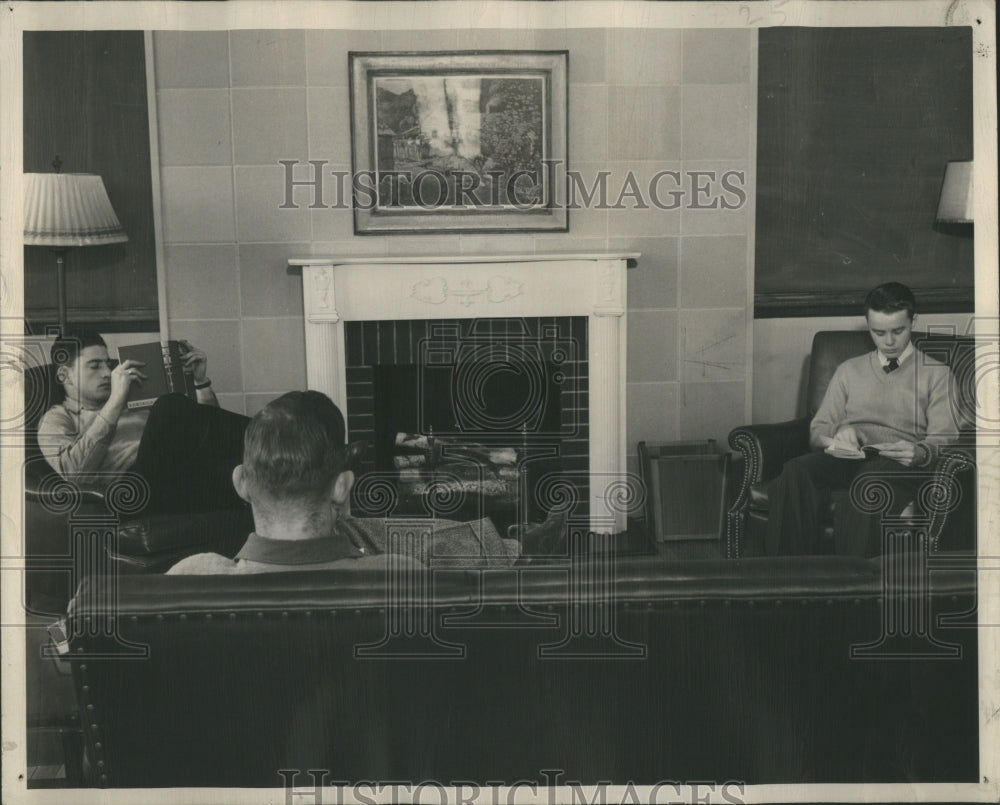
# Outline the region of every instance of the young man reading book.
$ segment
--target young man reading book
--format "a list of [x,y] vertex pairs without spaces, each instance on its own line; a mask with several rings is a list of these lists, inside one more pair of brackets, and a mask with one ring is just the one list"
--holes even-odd
[[[848,489],[858,472],[876,472],[891,487],[897,512],[913,499],[924,472],[936,460],[939,448],[955,441],[958,429],[951,401],[952,378],[948,366],[916,350],[911,342],[916,303],[911,289],[895,281],[874,288],[865,299],[865,317],[876,350],[842,363],[836,370],[809,429],[812,452],[788,461],[769,491],[770,504],[765,549],[768,554],[807,554],[816,552],[821,535],[821,513],[828,504],[831,489]],[[845,555],[872,556],[881,553],[881,515],[864,513],[847,498],[836,507],[834,529],[836,552]]]
[[129,391],[147,378],[142,362],[127,360],[114,366],[102,337],[95,332],[66,333],[52,345],[51,354],[57,377],[65,392],[65,400],[46,412],[39,424],[38,441],[44,457],[59,474],[86,489],[101,491],[128,472],[143,476],[150,492],[145,513],[204,511],[242,506],[229,481],[233,467],[239,462],[247,417],[220,409],[208,378],[206,353],[185,343],[184,369],[193,375],[197,403],[178,393],[161,396],[151,408],[128,409]]

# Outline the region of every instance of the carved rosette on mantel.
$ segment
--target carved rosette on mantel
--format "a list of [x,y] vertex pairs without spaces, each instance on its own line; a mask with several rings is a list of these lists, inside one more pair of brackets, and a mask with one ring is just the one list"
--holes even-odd
[[344,324],[350,321],[370,321],[585,316],[588,320],[590,510],[592,531],[624,531],[627,514],[609,491],[626,480],[626,271],[637,263],[638,253],[503,256],[383,258],[342,258],[314,256],[290,259],[289,265],[301,267],[303,274],[307,386],[327,393],[348,415]]

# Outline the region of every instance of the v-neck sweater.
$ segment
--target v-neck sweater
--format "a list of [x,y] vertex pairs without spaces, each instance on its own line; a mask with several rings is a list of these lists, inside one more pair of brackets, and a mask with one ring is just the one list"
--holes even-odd
[[875,351],[845,361],[837,367],[821,404],[811,423],[810,438],[813,447],[821,447],[820,436],[833,437],[841,427],[853,425],[863,444],[904,441],[927,446],[930,460],[935,458],[939,447],[954,442],[959,433],[951,396],[958,393],[948,365],[916,350],[891,373],[884,370]]

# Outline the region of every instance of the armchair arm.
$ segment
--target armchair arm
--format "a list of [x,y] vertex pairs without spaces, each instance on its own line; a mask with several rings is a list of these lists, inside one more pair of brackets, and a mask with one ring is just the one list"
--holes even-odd
[[56,512],[65,509],[70,496],[77,498],[79,506],[98,506],[103,508],[105,501],[104,495],[96,491],[80,489],[77,485],[63,479],[53,472],[50,476],[42,478],[25,473],[24,483],[25,499],[30,502],[36,503],[50,511]]
[[777,476],[786,461],[809,451],[809,418],[802,418],[774,424],[744,425],[731,431],[728,438],[731,447],[743,454],[746,464],[743,472],[748,481],[747,486],[771,479]]
[[808,451],[810,418],[804,417],[780,423],[742,426],[730,432],[728,439],[730,447],[742,455],[743,466],[740,484],[734,501],[727,514],[726,533],[726,552],[728,558],[738,558],[742,552],[746,516],[750,501],[750,490],[753,485],[777,476],[786,461]]
[[965,495],[975,495],[975,482],[976,452],[974,446],[943,447],[934,466],[935,476],[921,502],[925,507],[930,517],[929,534],[931,543],[930,548],[933,553],[939,551],[939,543],[949,514],[957,508]]

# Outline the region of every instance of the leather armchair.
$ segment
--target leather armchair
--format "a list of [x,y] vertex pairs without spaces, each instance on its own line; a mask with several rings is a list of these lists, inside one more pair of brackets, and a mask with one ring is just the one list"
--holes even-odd
[[254,527],[250,509],[189,514],[148,516],[137,513],[141,478],[126,479],[103,494],[85,490],[59,476],[43,457],[38,442],[38,423],[45,411],[62,401],[64,393],[51,364],[38,360],[38,356],[23,356],[4,367],[22,373],[24,384],[24,415],[19,427],[24,449],[23,475],[25,494],[23,513],[24,602],[28,612],[49,615],[62,613],[83,575],[98,570],[97,562],[106,572],[162,571],[188,554],[205,550],[234,554]]
[[[807,370],[806,415],[783,423],[744,425],[729,432],[729,445],[743,457],[743,471],[735,501],[727,513],[726,549],[729,559],[761,553],[769,508],[768,483],[779,475],[785,462],[809,451],[809,426],[837,367],[842,361],[875,349],[866,330],[852,331],[822,331],[815,334]],[[934,474],[928,494],[914,504],[922,507],[918,513],[928,523],[931,551],[969,549],[975,546],[975,356],[975,340],[969,337],[914,332],[914,346],[951,367],[956,380],[953,404],[960,427],[960,438],[956,444],[944,450],[931,470]],[[833,510],[845,497],[834,494],[825,524],[825,537],[833,544]]]

